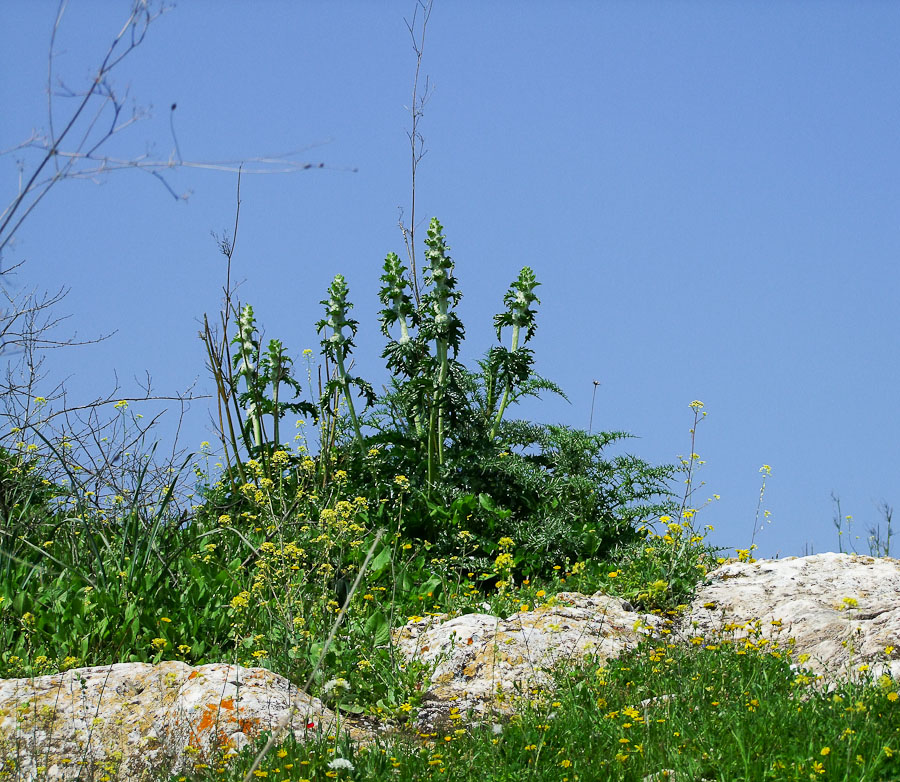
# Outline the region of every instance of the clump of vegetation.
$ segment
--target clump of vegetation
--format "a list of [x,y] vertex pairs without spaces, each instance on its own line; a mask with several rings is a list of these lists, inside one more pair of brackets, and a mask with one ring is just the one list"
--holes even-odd
[[[626,433],[596,433],[514,419],[510,414],[522,397],[561,390],[535,373],[529,342],[535,332],[538,280],[526,266],[512,282],[494,319],[497,341],[472,370],[460,361],[464,329],[455,311],[461,296],[441,224],[433,219],[428,232],[424,284],[417,302],[409,272],[394,254],[387,255],[382,276],[380,321],[391,384],[382,395],[350,371],[356,329],[347,281],[339,274],[328,289],[319,326],[323,376],[314,394],[312,350],[305,350],[307,383],[304,387],[281,340],[262,345],[253,308],[226,295],[218,333],[206,323],[202,335],[217,393],[221,461],[211,470],[212,447],[204,442],[199,455],[155,471],[152,448],[124,400],[115,404],[119,424],[103,442],[108,452],[129,454],[121,475],[85,468],[64,441],[55,444],[36,426],[19,427],[0,454],[0,526],[4,555],[0,576],[0,677],[32,676],[90,664],[177,659],[196,665],[229,659],[248,666],[265,666],[302,683],[343,714],[393,723],[400,737],[393,744],[360,750],[340,739],[304,747],[287,740],[254,771],[274,779],[329,777],[467,778],[501,768],[501,777],[575,778],[599,767],[609,779],[637,779],[667,767],[700,778],[801,778],[828,773],[874,774],[892,765],[897,736],[891,682],[829,698],[804,691],[783,652],[728,642],[683,649],[652,642],[603,669],[582,666],[560,672],[557,693],[531,692],[516,719],[491,726],[461,723],[452,734],[423,736],[406,729],[424,694],[425,666],[396,664],[390,631],[415,617],[489,610],[502,617],[546,601],[559,591],[603,592],[627,599],[636,609],[675,618],[716,558],[693,507],[696,432],[704,405],[692,401],[691,454],[677,465],[652,466],[632,455],[607,455]],[[758,738],[768,724],[791,724],[814,740],[788,742],[774,755]],[[217,778],[235,778],[252,767],[246,754],[214,770]],[[191,463],[197,488],[189,507],[180,488]],[[302,416],[292,442],[285,442],[283,419]],[[673,696],[664,707],[645,705],[663,691]],[[672,489],[675,475],[685,482],[680,496]],[[596,741],[572,742],[587,729]]]
[[[497,540],[508,536],[517,542],[513,574],[520,579],[548,574],[555,563],[608,556],[614,548],[637,540],[639,521],[678,510],[669,485],[674,466],[654,467],[634,456],[605,456],[612,446],[629,436],[622,432],[590,434],[570,428],[510,419],[507,414],[523,397],[562,390],[533,371],[534,356],[527,344],[536,331],[537,280],[531,268],[523,268],[502,299],[506,309],[494,316],[498,344],[488,350],[475,372],[459,361],[465,329],[456,312],[461,295],[441,224],[433,219],[428,230],[424,287],[419,304],[414,300],[409,272],[394,253],[387,255],[382,276],[380,327],[388,341],[383,353],[392,380],[389,390],[378,397],[368,382],[347,372],[358,324],[348,315],[352,307],[345,278],[337,274],[323,303],[326,315],[318,324],[327,378],[316,401],[279,403],[279,384],[299,392],[300,384],[291,376],[281,343],[273,339],[266,354],[260,349],[252,307],[234,308],[239,327],[230,375],[222,354],[210,350],[220,395],[220,407],[240,421],[225,438],[226,453],[249,452],[262,463],[268,480],[297,480],[287,469],[270,470],[270,454],[282,446],[277,435],[280,416],[301,410],[317,422],[319,434],[315,468],[323,483],[339,472],[347,473],[346,484],[370,502],[380,502],[397,475],[410,481],[401,533],[428,544],[435,555],[459,556],[459,570],[486,571],[497,550]],[[246,469],[235,461],[214,503],[232,503],[246,481]],[[460,534],[467,540],[468,554],[459,555]],[[272,419],[267,438],[263,417]],[[501,342],[508,330],[508,347]]]
[[[522,397],[561,390],[535,373],[529,342],[536,331],[537,278],[524,267],[503,296],[504,309],[493,318],[498,341],[472,371],[459,360],[465,330],[456,312],[461,295],[441,223],[430,221],[421,299],[415,302],[409,271],[393,253],[383,263],[380,326],[388,341],[383,354],[393,381],[381,396],[349,370],[356,329],[347,281],[339,274],[328,289],[319,326],[325,378],[315,395],[298,380],[289,352],[280,340],[261,341],[253,307],[225,298],[218,334],[206,323],[202,336],[218,395],[222,463],[214,475],[193,461],[199,495],[187,510],[177,488],[189,460],[170,466],[167,479],[150,481],[151,451],[137,456],[147,438],[125,401],[115,404],[120,425],[105,442],[108,453],[130,453],[131,478],[103,484],[95,471],[85,471],[66,443],[54,444],[35,425],[15,434],[4,464],[22,480],[7,487],[3,529],[6,551],[0,606],[0,675],[13,676],[118,660],[153,661],[175,657],[196,664],[236,657],[246,664],[268,664],[300,680],[326,655],[317,678],[346,677],[354,684],[359,708],[390,712],[413,696],[390,677],[389,629],[414,614],[463,611],[488,599],[499,612],[513,610],[542,587],[609,587],[607,561],[623,562],[649,532],[646,523],[680,507],[669,486],[674,466],[652,467],[634,456],[604,456],[625,433],[591,433],[513,419],[508,415]],[[640,605],[667,605],[693,589],[684,574],[644,557],[627,572],[659,573],[650,592],[634,588],[639,577],[621,579],[622,593]],[[307,418],[317,437],[310,443],[303,424],[291,444],[283,441],[283,418]],[[348,611],[347,630],[325,651],[323,641],[341,608]],[[36,477],[42,458],[66,477],[61,485]],[[359,594],[348,593],[377,537]],[[313,351],[304,351],[311,381]],[[706,556],[693,545],[687,559]],[[223,242],[229,265],[234,247]]]

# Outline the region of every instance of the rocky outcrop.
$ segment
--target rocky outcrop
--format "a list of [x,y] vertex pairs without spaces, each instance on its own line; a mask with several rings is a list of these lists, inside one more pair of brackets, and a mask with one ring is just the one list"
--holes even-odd
[[422,728],[428,731],[456,713],[509,712],[511,695],[551,683],[550,669],[576,657],[590,657],[599,662],[615,657],[636,644],[642,634],[654,635],[665,629],[668,641],[719,643],[724,638],[793,648],[794,658],[827,683],[847,676],[887,674],[900,681],[900,560],[831,553],[805,557],[728,563],[710,573],[686,611],[669,626],[656,616],[634,613],[625,601],[599,594],[590,596],[562,592],[547,605],[502,620],[478,613],[454,618],[434,617],[410,623],[394,634],[403,655],[436,664],[420,717]]
[[[401,657],[430,663],[432,670],[418,724],[423,731],[471,711],[476,715],[513,709],[514,695],[552,684],[551,670],[582,656],[606,661],[637,645],[642,635],[666,632],[666,638],[684,641],[753,638],[755,643],[792,644],[795,658],[828,681],[859,674],[888,674],[900,681],[900,561],[839,554],[822,554],[809,557],[727,564],[710,573],[686,611],[669,627],[659,617],[636,613],[622,600],[602,595],[559,594],[545,605],[502,619],[485,614],[420,619],[395,630],[393,640]],[[140,779],[152,773],[177,772],[199,762],[214,762],[223,753],[236,752],[258,733],[273,728],[296,701],[290,729],[299,740],[320,732],[333,733],[339,729],[337,716],[316,699],[297,693],[297,687],[271,671],[218,664],[195,667],[175,661],[154,666],[137,663],[79,669],[52,676],[0,681],[0,753],[15,780],[93,778],[88,769],[118,779]],[[343,724],[357,742],[372,739],[372,733]]]
[[587,656],[602,660],[614,657],[637,645],[641,636],[662,625],[661,618],[633,613],[623,601],[600,594],[589,596],[562,592],[546,605],[501,619],[485,614],[469,614],[450,619],[438,616],[407,624],[393,635],[399,650],[407,659],[416,659],[436,665],[419,717],[422,728],[428,730],[449,717],[450,711],[483,713],[487,709],[509,712],[511,696],[552,683],[551,670],[568,661]]
[[[318,700],[302,694],[286,679],[266,669],[214,664],[193,668],[181,662],[164,662],[155,666],[141,662],[74,669],[61,674],[27,679],[0,680],[0,777],[18,780],[48,779],[52,780],[101,779],[140,780],[159,773],[177,773],[199,763],[214,764],[224,756],[238,751],[257,734],[274,728],[294,703],[297,708],[288,727],[299,740],[321,732],[332,733],[338,728],[336,716]],[[355,739],[368,738],[356,731]]]
[[737,638],[756,636],[784,645],[793,642],[796,658],[804,656],[803,666],[824,677],[825,682],[857,674],[876,675],[887,674],[900,681],[900,563],[897,559],[830,553],[801,557],[727,564],[710,573],[697,592],[688,613],[680,622],[682,636],[727,634]]

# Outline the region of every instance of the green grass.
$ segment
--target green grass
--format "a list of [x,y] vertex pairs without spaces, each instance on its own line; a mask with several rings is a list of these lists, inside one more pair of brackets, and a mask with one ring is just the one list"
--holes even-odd
[[[374,519],[394,522],[349,601],[345,624],[316,673],[311,690],[349,719],[376,721],[392,729],[372,747],[353,747],[338,736],[303,746],[285,739],[265,757],[254,778],[273,780],[328,779],[639,779],[669,769],[692,779],[894,779],[900,777],[900,712],[896,683],[888,679],[824,692],[813,676],[791,668],[791,650],[724,637],[720,643],[676,646],[648,639],[639,649],[602,667],[588,660],[558,673],[556,690],[521,693],[514,717],[479,722],[457,712],[440,732],[420,736],[411,726],[426,686],[426,668],[396,665],[386,642],[388,631],[415,615],[489,610],[502,616],[546,601],[559,591],[611,592],[676,621],[689,582],[696,583],[716,561],[688,518],[645,529],[639,542],[617,550],[614,559],[557,563],[544,577],[520,578],[513,569],[515,540],[499,539],[491,575],[458,569],[473,536],[460,531],[458,554],[430,556],[431,543],[403,535],[404,501],[410,490],[405,480],[394,481],[376,512],[348,486],[339,471],[325,489],[312,485],[313,466],[306,462],[311,484],[292,485],[293,511],[285,517],[281,490],[258,476],[262,488],[246,489],[249,506],[237,516],[199,513],[191,526],[160,525],[141,573],[129,576],[128,565],[154,518],[133,520],[134,509],[115,504],[103,518],[60,508],[36,524],[32,538],[52,559],[22,560],[9,569],[0,589],[1,676],[40,674],[68,667],[132,660],[182,659],[192,664],[230,660],[267,667],[302,683],[312,673],[338,609],[335,572],[353,573],[373,541]],[[197,768],[181,780],[241,779],[261,743],[226,764]],[[323,685],[335,677],[345,678],[351,687],[337,702]],[[336,757],[349,761],[354,771],[328,767]],[[94,584],[72,582],[75,568]],[[54,562],[70,565],[58,574],[49,565]]]
[[[671,778],[697,780],[891,780],[900,776],[900,712],[896,706],[896,682],[879,686],[845,685],[827,693],[790,667],[788,653],[732,643],[701,647],[668,645],[649,641],[636,651],[602,667],[588,662],[558,673],[556,690],[522,693],[516,717],[474,722],[465,714],[451,714],[450,724],[435,733],[409,735],[359,748],[332,738],[308,746],[287,739],[261,763],[255,777],[274,781],[337,778],[364,780],[398,779],[507,780],[641,780],[654,773],[676,772]],[[225,769],[214,767],[189,779],[241,779],[260,746],[249,747]],[[335,757],[350,761],[353,771],[330,768]]]

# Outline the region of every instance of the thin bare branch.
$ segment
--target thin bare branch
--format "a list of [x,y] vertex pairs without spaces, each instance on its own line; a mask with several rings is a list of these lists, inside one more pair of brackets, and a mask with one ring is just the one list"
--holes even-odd
[[[139,45],[134,42],[117,58],[113,59],[115,49],[125,32],[135,21],[141,10],[145,10],[146,18],[145,23],[147,27],[162,11],[151,17],[146,0],[136,0],[125,24],[110,46],[89,89],[81,97],[81,101],[60,134],[52,137],[43,157],[32,174],[23,190],[4,211],[0,224],[0,253],[14,236],[14,231],[8,231],[10,224],[43,170],[59,151],[59,146],[76,125],[81,116],[106,79],[111,69]],[[55,41],[60,14],[58,14],[50,42]],[[15,224],[16,229],[21,224],[21,220]],[[138,42],[143,39],[142,35]],[[50,110],[52,114],[52,104]]]
[[[150,27],[168,8],[151,0],[132,0],[130,13],[109,46],[88,86],[82,90],[72,89],[57,79],[55,72],[56,43],[69,0],[60,0],[51,32],[47,68],[47,98],[48,129],[45,135],[34,131],[28,139],[1,152],[0,156],[23,151],[36,153],[35,165],[26,172],[26,162],[18,161],[20,176],[16,194],[0,213],[0,258],[27,218],[53,187],[61,181],[75,179],[95,180],[111,172],[128,169],[140,170],[158,180],[175,200],[186,200],[191,192],[177,193],[167,180],[165,173],[180,167],[233,173],[242,170],[244,174],[281,174],[327,168],[355,172],[355,168],[325,166],[325,162],[312,162],[294,159],[299,151],[249,159],[250,167],[244,160],[208,161],[183,160],[175,131],[173,103],[170,112],[170,127],[174,148],[168,159],[155,159],[145,154],[126,159],[102,155],[101,150],[111,139],[149,115],[138,108],[128,115],[123,112],[129,92],[118,93],[111,82],[111,74],[122,61],[143,43]],[[75,108],[59,130],[54,98],[75,99]]]
[[[419,123],[424,113],[424,107],[430,97],[432,89],[427,75],[423,92],[419,94],[419,83],[421,66],[423,57],[427,25],[433,8],[433,0],[416,0],[412,21],[404,20],[411,37],[413,49],[416,56],[416,65],[412,93],[412,102],[408,108],[411,118],[411,129],[407,134],[410,143],[411,165],[410,225],[403,223],[403,213],[401,207],[399,223],[410,264],[410,270],[416,304],[420,305],[420,293],[415,251],[416,213],[416,184],[417,168],[427,151],[424,145],[424,138],[419,130]],[[421,28],[417,35],[417,17],[422,11]]]

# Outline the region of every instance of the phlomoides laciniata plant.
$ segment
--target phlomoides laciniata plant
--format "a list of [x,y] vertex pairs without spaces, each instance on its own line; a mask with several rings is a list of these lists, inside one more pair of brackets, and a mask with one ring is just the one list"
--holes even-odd
[[[351,392],[351,386],[356,385],[360,392],[365,397],[367,406],[375,402],[375,394],[371,386],[362,379],[349,375],[347,361],[354,345],[353,341],[358,325],[357,321],[348,317],[348,312],[353,306],[347,299],[349,289],[343,276],[339,274],[334,279],[328,290],[328,298],[320,302],[325,306],[326,316],[317,323],[317,331],[324,334],[321,342],[322,352],[326,359],[334,362],[336,369],[334,376],[329,378],[325,387],[326,393],[322,396],[323,400],[339,395],[343,395],[353,427],[356,443],[359,448],[363,448],[363,436]],[[350,333],[344,334],[345,328]]]
[[[406,502],[417,511],[406,516],[407,531],[452,547],[447,534],[461,526],[472,531],[485,552],[499,536],[516,535],[534,573],[553,557],[595,556],[629,533],[648,514],[669,512],[668,467],[655,468],[629,455],[607,459],[602,451],[628,434],[618,432],[593,435],[575,430],[507,419],[509,409],[524,397],[561,389],[533,372],[534,355],[528,344],[536,331],[537,280],[532,269],[523,267],[503,297],[504,309],[493,318],[498,342],[479,363],[480,372],[469,371],[458,358],[465,331],[457,312],[461,296],[441,222],[432,218],[428,229],[420,303],[416,303],[410,272],[393,252],[385,258],[379,293],[381,331],[388,339],[382,355],[392,379],[379,396],[367,382],[349,373],[358,324],[349,314],[352,309],[345,277],[337,274],[322,301],[326,313],[318,323],[326,382],[320,376],[318,401],[299,402],[300,387],[291,376],[291,364],[280,341],[272,340],[266,353],[262,352],[252,308],[231,309],[238,325],[232,362],[219,361],[220,410],[229,408],[220,431],[236,433],[222,441],[235,453],[259,454],[269,476],[267,453],[280,442],[277,421],[288,411],[311,413],[321,426],[317,470],[323,478],[338,464],[360,492],[376,497],[399,476],[411,477],[414,490]],[[239,463],[231,481],[248,472]],[[295,397],[284,403],[282,390],[289,389]],[[230,430],[232,417],[242,424]]]
[[[245,390],[236,397],[246,416],[243,432],[246,449],[252,454],[258,454],[269,442],[264,429],[264,415],[272,418],[272,432],[271,445],[276,446],[280,443],[280,420],[288,413],[303,413],[315,415],[317,410],[310,403],[296,399],[302,392],[302,386],[291,374],[293,361],[287,354],[281,341],[276,339],[269,340],[266,351],[262,354],[252,305],[247,304],[241,309],[238,320],[239,331],[232,341],[236,348],[232,358],[235,382],[243,381]],[[293,401],[285,401],[281,395],[283,390],[293,391]]]
[[[407,426],[426,450],[428,484],[434,483],[436,467],[444,463],[448,427],[466,399],[462,380],[466,371],[456,360],[465,330],[455,310],[462,294],[457,290],[454,268],[440,222],[433,218],[428,229],[425,277],[426,290],[418,307],[414,306],[410,291],[412,287],[408,272],[394,252],[387,256],[381,280],[384,284],[379,293],[384,308],[380,314],[382,333],[390,339],[383,353],[388,369],[394,373],[394,392],[389,399],[406,419]],[[391,329],[398,325],[401,333],[395,341],[391,339]]]
[[[470,401],[473,376],[457,359],[465,330],[456,310],[461,297],[441,222],[432,218],[427,234],[424,277],[425,289],[418,307],[413,301],[411,275],[394,252],[387,255],[381,280],[381,330],[389,340],[383,353],[394,389],[381,400],[395,411],[394,421],[402,426],[426,458],[428,484],[435,482],[437,469],[445,464],[447,442],[453,440],[454,427],[464,420],[473,420]],[[208,333],[205,339],[220,398],[220,427],[225,445],[236,455],[241,452],[265,458],[266,450],[280,442],[280,421],[287,413],[303,413],[327,419],[338,415],[341,399],[346,405],[356,444],[361,449],[364,443],[363,422],[352,397],[354,385],[370,409],[377,399],[371,385],[348,371],[358,324],[350,315],[349,289],[343,275],[336,275],[323,301],[326,316],[317,323],[325,365],[332,368],[317,405],[299,400],[303,389],[292,375],[292,362],[280,340],[271,339],[263,352],[252,306],[234,307],[227,296],[222,322],[226,332],[230,315],[237,320],[237,332],[229,342],[234,347],[229,366]],[[531,268],[524,267],[503,298],[507,310],[493,317],[499,341],[503,328],[512,328],[510,347],[494,346],[481,363],[484,390],[479,399],[479,418],[490,440],[499,439],[499,427],[505,411],[524,394],[557,387],[531,375],[533,353],[525,345],[535,332],[536,279]],[[267,431],[265,417],[271,418],[271,430]],[[284,391],[292,392],[291,399],[284,400]],[[228,257],[231,246],[222,248]],[[246,478],[237,464],[242,482]]]
[[[523,346],[534,334],[536,328],[535,315],[532,305],[541,303],[533,291],[539,285],[530,267],[524,267],[505,295],[504,302],[507,306],[507,311],[496,315],[494,319],[498,340],[502,340],[502,328],[512,327],[511,347],[495,346],[489,352],[486,370],[486,387],[487,409],[492,411],[497,392],[502,387],[503,395],[492,424],[490,435],[493,440],[507,406],[516,398],[516,390],[532,376],[533,351]],[[520,347],[520,336],[524,328],[525,334]]]
[[[456,359],[464,334],[464,328],[455,310],[461,297],[441,223],[433,218],[428,229],[425,277],[426,289],[420,308],[413,305],[411,277],[396,254],[390,253],[385,259],[379,296],[384,306],[380,314],[382,333],[390,339],[383,353],[388,369],[394,373],[394,392],[388,400],[405,415],[408,429],[426,448],[429,485],[434,481],[436,468],[446,463],[446,442],[451,439],[468,402],[467,393],[472,377]],[[512,327],[511,347],[494,346],[482,364],[481,420],[491,441],[499,438],[499,426],[507,407],[525,393],[532,393],[537,389],[531,387],[533,352],[524,346],[536,330],[534,304],[540,303],[534,291],[539,284],[530,268],[524,267],[503,298],[508,309],[493,318],[499,341],[504,327]],[[541,381],[540,388],[556,390],[551,384]],[[398,327],[399,335],[391,340],[391,329]]]
[[[456,310],[461,297],[441,222],[432,218],[426,240],[425,290],[418,307],[413,301],[410,273],[394,252],[387,255],[381,280],[381,331],[389,340],[382,355],[392,376],[393,390],[384,400],[400,412],[408,431],[418,441],[427,457],[429,482],[435,481],[436,469],[445,463],[447,441],[453,439],[453,426],[468,410],[472,376],[457,359],[465,330]],[[350,391],[355,385],[369,409],[377,399],[370,383],[349,374],[349,361],[359,323],[348,315],[353,306],[348,299],[349,289],[343,275],[336,275],[323,301],[326,316],[317,323],[323,357],[335,368],[325,383],[318,410],[311,404],[296,400],[303,389],[291,374],[292,363],[280,340],[270,340],[266,352],[261,350],[253,308],[248,304],[236,312],[238,332],[230,342],[234,347],[231,371],[221,378],[226,399],[234,399],[244,451],[256,454],[268,441],[262,417],[272,418],[272,443],[279,443],[279,420],[290,411],[335,416],[339,405],[330,406],[331,400],[344,400],[358,447],[364,445],[363,424]],[[505,311],[493,317],[499,341],[504,328],[512,328],[510,348],[499,345],[491,348],[481,365],[484,388],[479,404],[481,418],[491,441],[499,438],[499,426],[509,405],[539,388],[560,391],[556,387],[532,375],[533,352],[525,346],[535,332],[536,277],[531,269],[525,266],[504,296]],[[283,389],[294,391],[294,398],[286,403],[279,397]],[[231,436],[233,448],[237,452],[237,436]]]
[[[249,304],[231,313],[237,316],[238,331],[229,343],[235,348],[229,365],[226,361],[223,347],[212,333],[207,321],[200,335],[206,346],[211,372],[216,383],[219,406],[219,434],[225,449],[228,472],[235,471],[231,478],[246,482],[247,478],[240,456],[242,452],[267,464],[270,452],[280,444],[280,420],[289,413],[317,416],[315,405],[298,398],[302,391],[301,385],[292,375],[292,360],[279,339],[269,340],[266,350],[262,352],[253,309]],[[228,315],[223,313],[222,321],[225,334],[222,343],[227,339]],[[271,420],[271,439],[265,425],[267,415]],[[285,400],[285,391],[293,393]]]

